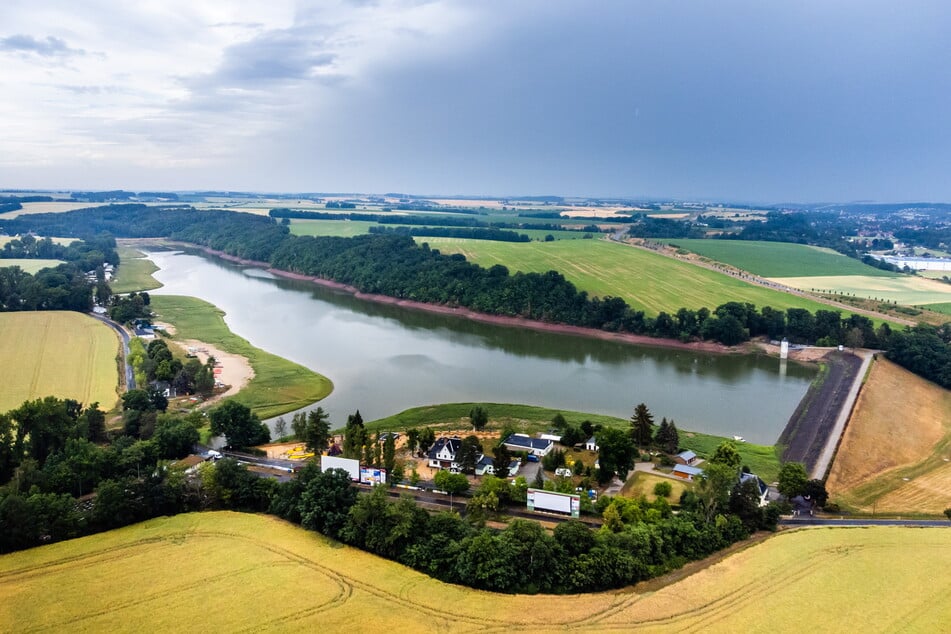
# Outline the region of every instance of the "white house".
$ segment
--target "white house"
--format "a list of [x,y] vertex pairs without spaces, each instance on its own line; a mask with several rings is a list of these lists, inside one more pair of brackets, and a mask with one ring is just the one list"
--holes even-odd
[[462,441],[460,437],[442,437],[436,440],[436,441],[427,453],[429,460],[428,466],[435,469],[442,469],[459,470],[460,466],[456,460]]
[[600,450],[596,439],[594,435],[586,441],[584,446],[585,450],[596,452]]

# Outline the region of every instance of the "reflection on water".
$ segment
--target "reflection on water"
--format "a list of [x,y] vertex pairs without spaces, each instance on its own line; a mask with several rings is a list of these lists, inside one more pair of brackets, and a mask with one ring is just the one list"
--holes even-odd
[[779,360],[762,356],[705,354],[691,351],[670,350],[498,326],[357,299],[349,294],[300,281],[277,278],[260,269],[244,268],[204,254],[158,251],[148,254],[161,269],[154,276],[165,285],[154,293],[191,295],[205,299],[225,311],[228,326],[256,346],[306,366],[331,378],[336,389],[321,405],[331,412],[333,424],[341,424],[347,414],[359,408],[367,421],[419,405],[457,401],[516,402],[629,417],[635,404],[645,401],[657,417],[673,418],[681,428],[724,435],[741,435],[751,442],[773,443],[814,376],[813,369],[791,362],[781,374]]

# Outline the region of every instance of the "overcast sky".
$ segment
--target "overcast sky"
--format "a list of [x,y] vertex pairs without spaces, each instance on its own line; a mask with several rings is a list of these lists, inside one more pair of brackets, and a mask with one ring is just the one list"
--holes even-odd
[[760,201],[951,200],[951,1],[745,1],[451,1],[135,0],[1,0],[0,5],[0,187],[329,191],[673,197]]

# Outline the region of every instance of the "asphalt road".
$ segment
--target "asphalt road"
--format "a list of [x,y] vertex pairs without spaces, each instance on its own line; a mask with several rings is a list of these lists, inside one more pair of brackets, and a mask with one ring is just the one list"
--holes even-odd
[[130,334],[118,324],[107,317],[94,313],[89,313],[90,316],[106,324],[118,333],[122,342],[123,348],[123,362],[125,369],[126,387],[127,391],[136,388],[132,366],[128,363]]
[[787,527],[804,526],[859,527],[878,526],[938,527],[951,528],[951,521],[945,520],[901,519],[870,519],[821,518],[801,516],[797,517],[782,518],[779,524]]

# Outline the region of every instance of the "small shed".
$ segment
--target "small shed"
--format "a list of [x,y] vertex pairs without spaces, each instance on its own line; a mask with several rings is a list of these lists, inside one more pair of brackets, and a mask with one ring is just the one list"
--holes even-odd
[[697,463],[698,458],[697,454],[690,450],[686,450],[676,455],[674,460],[677,464],[684,465],[692,466]]
[[584,447],[586,450],[595,452],[599,451],[599,447],[595,436],[591,436],[585,443]]
[[699,476],[703,474],[703,470],[699,468],[680,464],[676,464],[671,472],[673,476],[689,481],[693,481],[695,477]]

